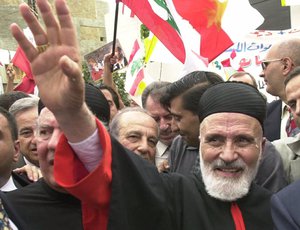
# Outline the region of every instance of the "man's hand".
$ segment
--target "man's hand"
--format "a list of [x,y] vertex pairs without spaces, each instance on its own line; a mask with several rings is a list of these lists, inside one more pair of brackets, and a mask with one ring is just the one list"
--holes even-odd
[[28,179],[35,182],[39,179],[43,177],[41,171],[38,167],[29,165],[26,165],[20,168],[17,168],[12,171],[16,172],[18,174],[23,174],[25,173],[27,175]]
[[30,62],[37,86],[38,86],[41,98],[44,104],[55,114],[62,112],[73,113],[82,107],[84,95],[83,79],[81,73],[80,58],[80,54],[77,42],[76,32],[72,22],[70,13],[64,0],[56,0],[55,5],[58,20],[55,17],[47,0],[38,0],[37,3],[44,21],[46,28],[44,29],[35,16],[28,5],[24,3],[20,5],[20,12],[33,34],[37,47],[41,46],[50,45],[44,52],[39,52],[37,48],[25,37],[19,26],[12,24],[10,28],[13,35],[24,51]]
[[164,160],[161,164],[157,166],[159,172],[162,173],[160,172],[165,172],[169,171],[170,166],[169,165],[168,160]]
[[76,31],[71,18],[69,10],[64,0],[55,0],[55,6],[57,18],[55,17],[50,5],[47,0],[37,0],[37,5],[44,22],[45,30],[42,26],[33,13],[28,5],[24,3],[20,5],[20,11],[22,16],[33,34],[37,47],[34,47],[32,43],[27,39],[18,25],[12,24],[10,27],[12,34],[22,48],[30,62],[35,81],[39,90],[39,95],[44,104],[55,116],[61,128],[70,142],[78,142],[88,137],[95,131],[96,127],[95,119],[84,102],[84,81],[82,76],[80,60],[80,51],[77,42]]

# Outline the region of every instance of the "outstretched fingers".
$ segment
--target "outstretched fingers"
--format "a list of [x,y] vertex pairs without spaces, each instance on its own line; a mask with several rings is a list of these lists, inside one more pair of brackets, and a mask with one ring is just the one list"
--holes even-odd
[[13,36],[26,55],[29,61],[31,62],[35,59],[38,54],[36,49],[32,44],[25,36],[22,30],[21,29],[17,24],[13,23],[12,25],[11,23],[10,29]]
[[19,8],[22,16],[24,20],[25,20],[33,35],[36,43],[36,45],[43,45],[48,43],[48,39],[46,34],[42,26],[30,8],[27,4],[21,4]]
[[60,24],[61,32],[61,43],[75,48],[79,45],[77,43],[76,32],[75,28],[73,24],[70,12],[66,3],[64,0],[57,0],[55,3],[57,15]]
[[[51,8],[51,5],[47,2],[49,1],[42,0],[38,0],[37,3],[39,9],[44,22],[46,27],[47,35],[47,39],[49,44],[52,45],[60,44],[60,27],[57,20],[56,19]],[[39,44],[37,45],[41,45],[43,44]]]

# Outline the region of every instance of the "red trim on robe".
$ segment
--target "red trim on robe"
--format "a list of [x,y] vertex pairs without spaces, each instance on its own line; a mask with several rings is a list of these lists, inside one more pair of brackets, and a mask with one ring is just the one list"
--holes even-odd
[[54,176],[57,183],[64,188],[71,194],[81,200],[82,204],[83,225],[85,230],[106,229],[107,227],[109,213],[109,205],[111,196],[111,192],[112,170],[111,171],[112,155],[111,140],[109,134],[99,120],[96,120],[98,128],[98,131],[103,153],[101,161],[95,170],[89,173],[81,162],[77,157],[64,135],[62,135],[56,148],[54,164]]
[[231,212],[235,225],[235,229],[238,230],[245,230],[245,225],[243,219],[242,214],[238,206],[234,201],[231,205]]

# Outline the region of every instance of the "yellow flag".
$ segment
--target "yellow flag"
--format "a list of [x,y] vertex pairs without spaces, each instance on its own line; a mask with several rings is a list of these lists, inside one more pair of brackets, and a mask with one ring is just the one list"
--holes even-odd
[[144,39],[145,55],[145,64],[147,64],[151,56],[156,45],[158,40],[156,36],[155,37],[153,34],[152,39],[148,39],[150,38],[148,37]]

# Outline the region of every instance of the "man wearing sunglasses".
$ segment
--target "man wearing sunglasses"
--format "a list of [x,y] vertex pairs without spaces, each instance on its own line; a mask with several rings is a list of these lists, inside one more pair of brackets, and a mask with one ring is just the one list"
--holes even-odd
[[300,66],[300,38],[289,38],[274,44],[270,49],[267,54],[265,58],[261,63],[262,71],[260,75],[264,79],[266,86],[266,91],[270,94],[274,96],[279,97],[280,100],[272,101],[268,106],[267,117],[264,123],[265,136],[271,141],[289,136],[293,136],[295,133],[288,132],[287,128],[290,129],[290,115],[288,106],[286,104],[286,97],[284,87],[284,81],[286,77],[296,66]]

